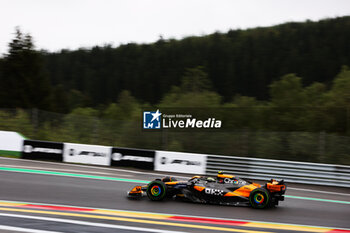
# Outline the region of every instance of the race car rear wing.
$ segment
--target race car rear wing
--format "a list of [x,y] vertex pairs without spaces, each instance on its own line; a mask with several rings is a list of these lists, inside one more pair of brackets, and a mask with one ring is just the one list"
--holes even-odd
[[284,180],[276,181],[278,180],[271,179],[270,182],[266,183],[266,189],[271,192],[280,192],[285,193],[286,189],[286,184],[285,186]]

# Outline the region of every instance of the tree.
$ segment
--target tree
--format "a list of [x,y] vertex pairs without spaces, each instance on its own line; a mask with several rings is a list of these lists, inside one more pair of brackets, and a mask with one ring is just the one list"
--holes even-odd
[[302,79],[294,74],[290,74],[283,76],[280,80],[273,82],[270,86],[271,103],[270,103],[273,110],[271,113],[271,122],[273,122],[273,129],[282,130],[292,130],[290,131],[299,130],[303,130],[305,126],[304,122],[305,120],[304,114],[305,100],[306,99],[304,91],[302,84]]
[[24,108],[31,108],[50,109],[50,101],[51,87],[48,78],[43,71],[43,65],[40,53],[34,50],[34,46],[32,38],[29,34],[23,34],[18,27],[16,28],[15,37],[9,45],[9,49],[8,54],[6,54],[3,60],[1,68],[0,103],[1,107],[15,108],[19,107]]
[[128,121],[132,120],[133,116],[140,113],[140,108],[139,104],[135,98],[131,95],[129,91],[125,90],[120,93],[120,94],[118,98],[118,103],[111,103],[106,109],[103,113],[103,117],[111,119],[115,121]]
[[329,99],[334,103],[332,104],[341,107],[350,107],[350,71],[349,67],[345,66],[343,66],[341,71],[335,78],[333,82],[333,86],[328,94],[329,95]]
[[193,92],[197,93],[199,92],[208,91],[212,89],[211,83],[208,77],[208,74],[204,71],[204,67],[200,66],[196,67],[187,69],[182,79],[181,88],[182,92]]
[[62,127],[63,140],[73,142],[77,140],[84,143],[95,143],[98,138],[97,135],[100,123],[98,117],[98,111],[94,109],[90,108],[79,108],[75,109],[69,114],[64,117]]
[[63,86],[64,85],[59,85],[55,87],[54,86],[52,93],[52,105],[53,111],[61,113],[68,113],[70,109],[69,108],[69,98],[67,93]]
[[274,82],[270,85],[270,92],[271,100],[273,104],[279,107],[298,107],[303,105],[304,103],[305,97],[303,92],[302,79],[294,74],[288,74],[284,76],[279,80]]
[[195,68],[187,69],[182,79],[180,87],[176,86],[172,87],[171,91],[167,94],[164,97],[160,103],[159,107],[218,107],[220,104],[222,99],[221,96],[211,90],[212,88],[211,83],[208,77],[207,73],[204,72],[203,67],[197,67]]
[[333,130],[339,132],[346,133],[350,135],[350,71],[348,67],[344,66],[340,72],[336,77],[333,82],[332,88],[326,95],[326,103],[325,103],[330,120],[333,124],[329,126]]

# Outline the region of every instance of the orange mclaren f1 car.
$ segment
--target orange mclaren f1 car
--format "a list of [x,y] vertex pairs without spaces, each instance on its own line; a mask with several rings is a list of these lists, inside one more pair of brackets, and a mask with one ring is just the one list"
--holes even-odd
[[286,185],[283,180],[279,181],[272,179],[261,187],[262,185],[241,179],[235,176],[223,174],[222,172],[218,172],[217,177],[199,176],[195,176],[187,181],[179,181],[172,177],[165,177],[161,179],[157,179],[144,186],[136,186],[128,192],[128,198],[139,198],[146,196],[153,201],[160,201],[166,198],[174,198],[192,202],[203,203],[238,206],[247,205],[256,208],[267,208],[277,206],[279,202],[284,200],[284,196],[286,189]]

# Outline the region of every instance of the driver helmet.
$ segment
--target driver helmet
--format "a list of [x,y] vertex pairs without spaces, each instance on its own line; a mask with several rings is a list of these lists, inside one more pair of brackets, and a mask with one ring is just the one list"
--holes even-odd
[[216,180],[212,177],[207,177],[206,181],[207,180],[209,182],[215,182]]
[[218,171],[218,174],[217,175],[219,183],[223,183],[224,181],[224,179],[219,175],[223,175],[224,174],[223,171]]

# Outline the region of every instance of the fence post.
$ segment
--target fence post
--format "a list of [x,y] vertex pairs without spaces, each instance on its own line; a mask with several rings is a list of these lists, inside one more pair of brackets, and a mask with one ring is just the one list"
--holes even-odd
[[325,131],[321,131],[319,134],[319,146],[318,144],[319,150],[319,162],[325,162],[323,161],[325,156],[324,157],[325,153]]
[[347,132],[346,132],[349,137],[350,135],[350,106],[347,107],[347,112],[346,116],[347,118],[346,122],[347,126]]
[[95,117],[92,119],[94,119],[93,134],[92,132],[93,137],[92,139],[92,143],[99,144],[98,141],[99,136],[98,138],[98,136],[99,118]]
[[34,132],[36,136],[38,129],[38,121],[39,123],[38,118],[38,109],[36,108],[32,108],[32,123],[34,127]]
[[162,129],[161,133],[162,139],[162,146],[163,150],[167,150],[168,148],[168,135],[167,130],[163,129]]

